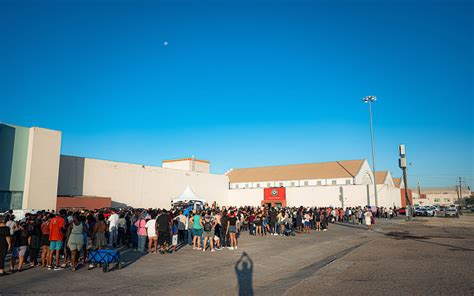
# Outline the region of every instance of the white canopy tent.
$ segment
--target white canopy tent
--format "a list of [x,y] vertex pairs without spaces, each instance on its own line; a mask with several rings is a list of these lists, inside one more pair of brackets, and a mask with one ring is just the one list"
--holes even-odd
[[207,203],[206,202],[206,199],[201,198],[194,193],[194,192],[188,184],[187,186],[182,194],[172,200],[172,204],[179,202],[199,201],[200,202],[203,204]]

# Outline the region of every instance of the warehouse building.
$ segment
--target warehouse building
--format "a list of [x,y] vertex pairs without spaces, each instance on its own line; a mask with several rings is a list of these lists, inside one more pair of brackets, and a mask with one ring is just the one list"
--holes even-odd
[[[232,169],[225,174],[229,177],[229,199],[238,205],[251,205],[256,206],[260,205],[305,206],[326,206],[343,207],[363,205],[375,205],[375,196],[373,182],[375,182],[367,160],[349,160],[347,161],[334,161],[330,162],[249,168]],[[381,172],[376,174],[377,180],[378,205],[387,207],[400,206],[400,191],[394,185],[390,172]]]
[[3,124],[0,127],[0,209],[51,209],[70,206],[77,208],[97,207],[109,204],[113,207],[130,206],[140,208],[158,207],[165,208],[170,206],[171,200],[181,195],[186,190],[190,190],[210,204],[215,202],[219,205],[235,205],[328,206],[342,207],[364,205],[375,205],[374,182],[377,182],[378,205],[383,206],[400,206],[400,189],[395,186],[390,172],[377,172],[374,178],[367,160],[353,160],[291,165],[236,169],[231,169],[225,174],[210,174],[210,161],[198,159],[194,157],[164,160],[161,167],[73,156],[60,155],[61,132],[34,127],[27,128]]
[[28,128],[7,124],[0,124],[0,209],[55,209],[56,203],[59,167],[59,160],[61,140],[61,132],[35,127]]

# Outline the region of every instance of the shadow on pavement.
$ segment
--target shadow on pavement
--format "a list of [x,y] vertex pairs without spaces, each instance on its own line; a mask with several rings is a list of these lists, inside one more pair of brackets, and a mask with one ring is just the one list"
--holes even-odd
[[238,281],[239,292],[239,296],[254,296],[253,287],[253,262],[246,252],[243,252],[239,259],[236,263],[234,267]]
[[464,237],[454,237],[432,236],[420,236],[412,235],[408,232],[404,231],[398,232],[400,231],[392,231],[394,232],[390,232],[383,234],[386,236],[391,237],[398,240],[413,240],[419,242],[435,245],[447,247],[450,248],[447,250],[456,251],[474,251],[474,249],[472,249],[446,244],[429,241],[428,240],[432,238],[447,238],[445,239],[457,238],[464,239]]

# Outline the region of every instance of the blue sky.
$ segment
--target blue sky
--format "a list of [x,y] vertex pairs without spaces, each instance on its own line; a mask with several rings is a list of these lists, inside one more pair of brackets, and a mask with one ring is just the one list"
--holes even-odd
[[377,95],[378,101],[373,105],[377,169],[391,171],[395,177],[401,174],[397,164],[397,145],[405,142],[409,163],[409,183],[424,186],[455,186],[458,176],[465,177],[468,185],[474,185],[473,160],[473,1],[140,1],[0,1],[0,121],[26,126],[39,126],[63,131],[62,153],[67,154],[160,166],[162,159],[192,156],[210,160],[213,173],[222,173],[231,168],[365,158],[370,159],[370,140],[368,108],[360,99],[367,95]]

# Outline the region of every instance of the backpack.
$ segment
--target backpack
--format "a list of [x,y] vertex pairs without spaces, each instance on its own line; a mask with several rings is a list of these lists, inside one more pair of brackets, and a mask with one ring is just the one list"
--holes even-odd
[[204,231],[208,232],[212,230],[212,224],[210,220],[205,220],[204,225]]

